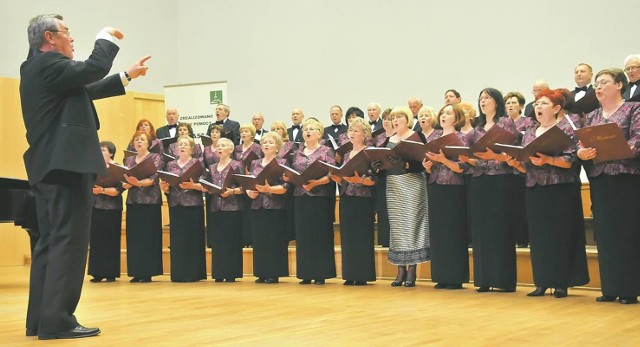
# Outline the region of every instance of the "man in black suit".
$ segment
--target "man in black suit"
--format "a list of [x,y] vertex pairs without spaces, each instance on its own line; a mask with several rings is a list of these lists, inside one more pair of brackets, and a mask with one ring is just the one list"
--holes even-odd
[[209,127],[208,134],[210,133],[211,126],[216,125],[222,125],[223,132],[220,136],[228,138],[233,141],[234,145],[238,145],[240,142],[240,124],[236,121],[234,121],[228,118],[230,114],[230,109],[228,105],[222,104],[218,104],[216,107],[216,122],[212,123]]
[[423,103],[421,99],[416,97],[415,97],[408,99],[408,106],[410,109],[413,115],[413,125],[411,126],[412,130],[417,131],[421,131],[421,128],[418,122],[418,115],[420,110],[423,106]]
[[535,117],[534,113],[533,115],[534,109],[533,104],[538,95],[542,90],[547,89],[549,88],[549,84],[544,80],[540,79],[534,82],[532,89],[532,93],[534,97],[534,101],[532,101],[525,106],[524,115],[527,117]]
[[576,84],[576,88],[572,92],[574,98],[574,102],[577,102],[584,97],[589,93],[595,93],[591,83],[593,76],[593,71],[592,67],[588,64],[584,63],[580,63],[575,67],[574,72],[574,79]]
[[622,97],[627,101],[633,99],[633,101],[638,101],[640,98],[640,54],[633,54],[635,55],[630,55],[625,59],[624,64],[625,68],[624,69],[626,74],[628,78],[629,83],[627,88]]
[[291,114],[291,118],[293,125],[287,129],[289,140],[297,143],[301,143],[303,142],[301,125],[303,121],[304,117],[303,110],[297,108],[292,110]]
[[382,120],[380,116],[381,112],[381,107],[379,103],[371,103],[368,105],[367,114],[369,119],[369,123],[371,127],[372,132],[377,130],[383,127]]
[[258,144],[260,144],[260,143],[262,136],[268,132],[264,127],[264,116],[260,113],[255,113],[252,117],[251,121],[256,130],[256,133],[254,137],[254,142]]
[[330,135],[333,138],[338,145],[339,136],[347,131],[347,126],[341,123],[343,116],[343,112],[341,106],[335,105],[330,108],[330,117],[332,124],[324,128],[324,139],[327,141]]
[[73,61],[74,41],[60,15],[41,15],[31,19],[28,26],[29,54],[20,69],[21,76],[20,91],[22,110],[29,147],[24,156],[26,171],[36,202],[40,236],[33,251],[26,328],[27,337],[38,335],[39,339],[71,338],[93,336],[100,333],[99,328],[86,328],[79,324],[74,315],[81,293],[85,269],[93,199],[92,190],[96,174],[107,175],[97,134],[99,122],[92,100],[125,94],[124,88],[130,80],[146,73],[147,68],[144,63],[150,56],[142,58],[126,71],[105,78],[119,49],[113,42],[114,37],[120,39],[124,36],[119,30],[108,27],[98,33],[92,53],[86,61]]
[[[156,130],[156,135],[158,139],[173,137],[177,137],[177,128],[179,121],[180,115],[178,111],[175,107],[169,107],[166,111],[166,115],[167,125],[161,127]],[[166,149],[168,151],[168,145]]]

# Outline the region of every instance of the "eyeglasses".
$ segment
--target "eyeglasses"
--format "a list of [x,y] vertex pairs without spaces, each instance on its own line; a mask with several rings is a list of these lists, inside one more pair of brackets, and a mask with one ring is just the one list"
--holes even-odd
[[532,105],[535,107],[542,106],[547,106],[552,105],[551,103],[547,102],[536,102]]
[[70,32],[67,28],[67,30],[48,30],[51,32],[61,33],[66,36],[69,37],[70,37]]
[[477,100],[480,101],[488,100],[492,100],[494,99],[490,96],[482,96]]
[[597,81],[593,83],[594,88],[598,88],[600,86],[604,87],[604,86],[608,84],[613,83],[613,81],[609,80],[605,80],[601,81]]
[[640,69],[640,66],[629,66],[625,68],[624,71],[628,73],[631,72],[633,72],[639,69]]

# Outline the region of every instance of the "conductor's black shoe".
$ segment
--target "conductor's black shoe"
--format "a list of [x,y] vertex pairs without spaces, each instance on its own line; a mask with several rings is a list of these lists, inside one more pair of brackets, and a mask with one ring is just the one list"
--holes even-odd
[[619,300],[620,303],[623,304],[637,304],[638,302],[638,301],[637,297],[620,297]]
[[613,296],[604,295],[596,298],[596,302],[612,302],[616,301],[617,297]]
[[38,329],[31,329],[27,328],[26,331],[26,336],[30,337],[32,336],[36,336],[38,335],[37,330]]
[[88,337],[95,336],[101,332],[99,328],[88,328],[81,326],[83,325],[79,325],[74,328],[67,331],[60,332],[46,333],[42,333],[38,335],[38,340],[59,339],[68,339]]

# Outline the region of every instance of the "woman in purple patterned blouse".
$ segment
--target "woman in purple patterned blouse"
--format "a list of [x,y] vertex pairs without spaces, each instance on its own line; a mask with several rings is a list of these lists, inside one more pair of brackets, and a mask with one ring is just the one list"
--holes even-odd
[[[298,148],[299,144],[289,140],[286,124],[281,121],[274,121],[271,126],[271,131],[279,134],[282,138],[283,144],[278,153],[277,158],[285,160],[285,165],[290,167],[295,152]],[[287,236],[288,240],[295,240],[295,226],[293,189],[288,189],[285,195],[286,224]]]
[[[488,292],[492,287],[501,289],[506,292],[514,292],[516,288],[516,258],[514,236],[511,227],[511,202],[509,194],[514,172],[506,163],[507,155],[495,153],[489,147],[486,152],[474,153],[479,159],[470,159],[464,156],[460,156],[461,161],[468,162],[473,165],[471,182],[467,190],[470,201],[472,234],[473,240],[474,286],[479,287],[478,292]],[[514,122],[505,115],[505,104],[501,92],[493,88],[486,88],[480,92],[478,101],[480,112],[472,143],[476,142],[482,137],[494,126],[498,126],[516,135],[517,131]]]
[[[177,186],[169,186],[169,183],[162,181],[160,186],[167,196],[170,219],[170,236],[171,246],[170,251],[171,281],[178,282],[195,282],[206,278],[205,240],[203,198],[200,186],[191,181],[182,183]],[[191,157],[195,147],[194,139],[187,135],[180,135],[176,143],[178,152],[175,160],[167,163],[165,171],[175,174],[179,176],[194,165],[202,165],[198,159]],[[184,122],[178,128],[179,134]]]
[[[427,160],[422,163],[429,174],[428,192],[429,196],[429,215],[434,217],[429,219],[430,223],[431,261],[431,275],[432,281],[436,282],[435,289],[462,289],[462,284],[469,282],[469,262],[466,215],[466,194],[463,177],[463,165],[455,161],[447,159],[441,151],[437,153],[427,152]],[[443,130],[435,130],[439,137],[455,133],[465,146],[469,145],[468,139],[460,130],[466,121],[464,111],[457,105],[446,105],[438,111],[437,121],[438,127]]]
[[[310,284],[313,279],[317,285],[325,284],[325,279],[336,277],[334,253],[334,235],[333,226],[334,212],[331,208],[333,199],[335,202],[335,189],[328,176],[310,180],[307,184],[294,188],[295,217],[296,253],[297,278],[302,279],[301,284]],[[294,153],[292,168],[301,173],[314,161],[320,160],[331,164],[335,163],[333,149],[320,144],[324,129],[321,123],[314,119],[308,119],[303,124],[303,130],[304,147]]]
[[[192,138],[194,137],[194,135],[191,124],[186,122],[182,122],[178,125],[177,130],[177,137],[184,136],[188,136]],[[177,142],[169,145],[169,153],[167,153],[177,159],[180,153]],[[201,160],[202,156],[202,147],[198,144],[194,144],[195,146],[193,150],[193,154],[190,156],[196,159]]]
[[[152,176],[139,180],[135,177],[125,176],[126,182],[121,185],[128,190],[127,202],[126,225],[127,261],[127,270],[132,282],[151,282],[151,276],[163,275],[162,254],[162,234],[161,211],[162,200],[158,182],[158,176],[156,172]],[[161,170],[164,166],[161,154],[149,152],[149,135],[143,131],[137,131],[134,136],[132,142],[137,155],[126,158],[124,164],[128,167],[132,167],[138,164],[150,156],[157,170]]]
[[[583,285],[589,283],[589,277],[586,259],[584,225],[580,186],[576,184],[580,179],[574,168],[576,146],[572,145],[559,155],[553,156],[540,153],[523,164],[510,158],[507,163],[522,172],[526,172],[526,201],[527,217],[530,233],[530,244],[534,283],[537,288],[527,296],[543,296],[548,288],[555,288],[553,295],[557,298],[566,297],[568,287]],[[566,123],[559,123],[565,117],[562,108],[565,98],[560,92],[545,89],[538,92],[534,107],[534,113],[538,123],[525,132],[522,145],[527,145],[556,125],[577,142],[572,128]]]
[[203,155],[203,161],[205,168],[209,169],[208,168],[219,161],[219,157],[217,153],[217,143],[221,136],[222,130],[222,126],[218,125],[212,125],[209,135],[212,141],[211,145],[204,148]]
[[[376,281],[374,253],[374,203],[372,193],[374,183],[369,172],[358,172],[355,176],[342,178],[331,174],[331,179],[340,184],[340,227],[342,259],[342,277],[345,281],[343,285],[365,285],[370,281]],[[350,119],[347,135],[353,145],[353,149],[345,154],[344,159],[345,164],[353,157],[362,151],[371,137],[371,127],[361,118]]]
[[240,162],[230,159],[234,149],[234,143],[226,138],[220,138],[217,151],[220,161],[210,166],[207,180],[216,185],[227,189],[223,193],[211,196],[208,214],[207,234],[212,250],[212,278],[217,282],[235,282],[235,278],[242,278],[243,274],[242,241],[242,217],[241,213],[242,207],[238,194],[243,194],[242,190],[234,183],[228,186],[226,184],[228,175],[241,174]]
[[[287,230],[283,226],[282,220],[286,220],[285,199],[289,184],[282,182],[276,185],[271,185],[267,182],[261,185],[256,185],[256,190],[246,190],[247,195],[252,199],[251,209],[253,213],[251,221],[253,246],[253,266],[254,276],[258,277],[255,283],[278,283],[280,277],[289,276],[288,267],[288,243]],[[251,167],[251,174],[257,177],[272,160],[276,160],[280,165],[285,165],[285,160],[277,157],[278,152],[282,146],[282,138],[275,132],[268,132],[261,137],[261,146],[264,157],[253,161]]]
[[[256,130],[252,123],[242,124],[240,128],[240,145],[235,146],[234,159],[241,162],[241,171],[243,175],[249,173],[250,167],[250,163],[246,163],[246,159],[250,153],[254,153],[259,158],[263,156],[259,145],[254,142]],[[242,212],[243,224],[242,238],[244,247],[248,247],[252,245],[252,236],[251,221],[252,217],[251,200],[248,196],[244,195],[240,198],[243,206]]]
[[[88,274],[93,276],[90,282],[101,282],[104,278],[108,282],[114,282],[116,277],[120,277],[120,263],[122,223],[122,211],[123,207],[122,196],[123,189],[121,184],[119,183],[114,186],[108,186],[94,185],[93,192],[95,197],[93,207],[91,223],[90,246],[90,251],[88,265]],[[107,166],[114,163],[113,158],[116,152],[116,147],[112,142],[106,141],[100,142],[103,157]]]
[[[596,298],[597,302],[611,302],[619,298],[621,304],[634,304],[638,302],[637,297],[640,293],[640,224],[640,163],[640,102],[624,102],[622,96],[628,85],[627,78],[621,69],[613,68],[600,71],[596,76],[594,86],[596,90],[596,96],[602,106],[586,116],[585,127],[594,126],[609,123],[615,123],[620,127],[635,157],[629,159],[608,161],[594,163],[587,171],[590,183],[595,232],[597,236],[598,257],[603,296]],[[579,158],[585,161],[590,161],[597,158],[598,154],[595,148],[580,148],[577,153]]]

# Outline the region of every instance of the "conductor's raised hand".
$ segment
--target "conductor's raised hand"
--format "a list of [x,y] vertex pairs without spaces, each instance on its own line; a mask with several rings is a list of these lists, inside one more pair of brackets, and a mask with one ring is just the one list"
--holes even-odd
[[147,72],[148,68],[144,63],[152,57],[148,55],[141,58],[134,63],[127,71],[127,73],[131,79],[134,79],[140,76],[145,76]]
[[105,32],[106,32],[119,40],[123,39],[124,38],[124,34],[118,29],[113,27],[106,27],[101,30]]

